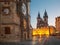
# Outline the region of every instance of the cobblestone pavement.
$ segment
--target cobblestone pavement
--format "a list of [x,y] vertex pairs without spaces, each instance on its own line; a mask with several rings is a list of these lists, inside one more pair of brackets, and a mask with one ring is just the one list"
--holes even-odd
[[60,38],[54,37],[55,36],[51,36],[49,37],[33,37],[33,39],[31,40],[21,42],[17,43],[1,43],[0,41],[0,45],[60,45]]

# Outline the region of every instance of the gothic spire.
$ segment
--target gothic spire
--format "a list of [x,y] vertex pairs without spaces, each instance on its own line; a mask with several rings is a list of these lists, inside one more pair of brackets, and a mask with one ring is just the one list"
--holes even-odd
[[44,17],[47,17],[48,18],[47,12],[45,8]]
[[41,18],[40,15],[39,11],[38,13],[38,17],[36,18]]

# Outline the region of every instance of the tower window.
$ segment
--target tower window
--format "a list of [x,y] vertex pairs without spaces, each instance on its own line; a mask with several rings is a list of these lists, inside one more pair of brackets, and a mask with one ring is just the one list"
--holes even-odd
[[11,34],[10,29],[10,27],[5,27],[5,34]]

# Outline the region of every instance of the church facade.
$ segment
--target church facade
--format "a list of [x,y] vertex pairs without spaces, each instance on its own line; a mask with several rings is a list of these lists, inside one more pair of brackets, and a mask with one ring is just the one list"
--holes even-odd
[[37,28],[46,27],[48,27],[48,16],[46,10],[45,10],[43,18],[40,17],[40,13],[38,11],[37,23]]
[[24,40],[30,39],[31,35],[31,31],[30,27],[31,29],[30,18],[30,0],[0,0],[0,42],[18,42]]

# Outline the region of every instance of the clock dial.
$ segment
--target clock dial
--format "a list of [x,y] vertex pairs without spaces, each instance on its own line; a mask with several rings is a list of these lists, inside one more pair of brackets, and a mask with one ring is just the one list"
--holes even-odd
[[6,8],[3,10],[4,14],[9,14],[9,10],[10,9]]
[[22,5],[22,12],[25,16],[26,14],[26,7],[24,3]]

